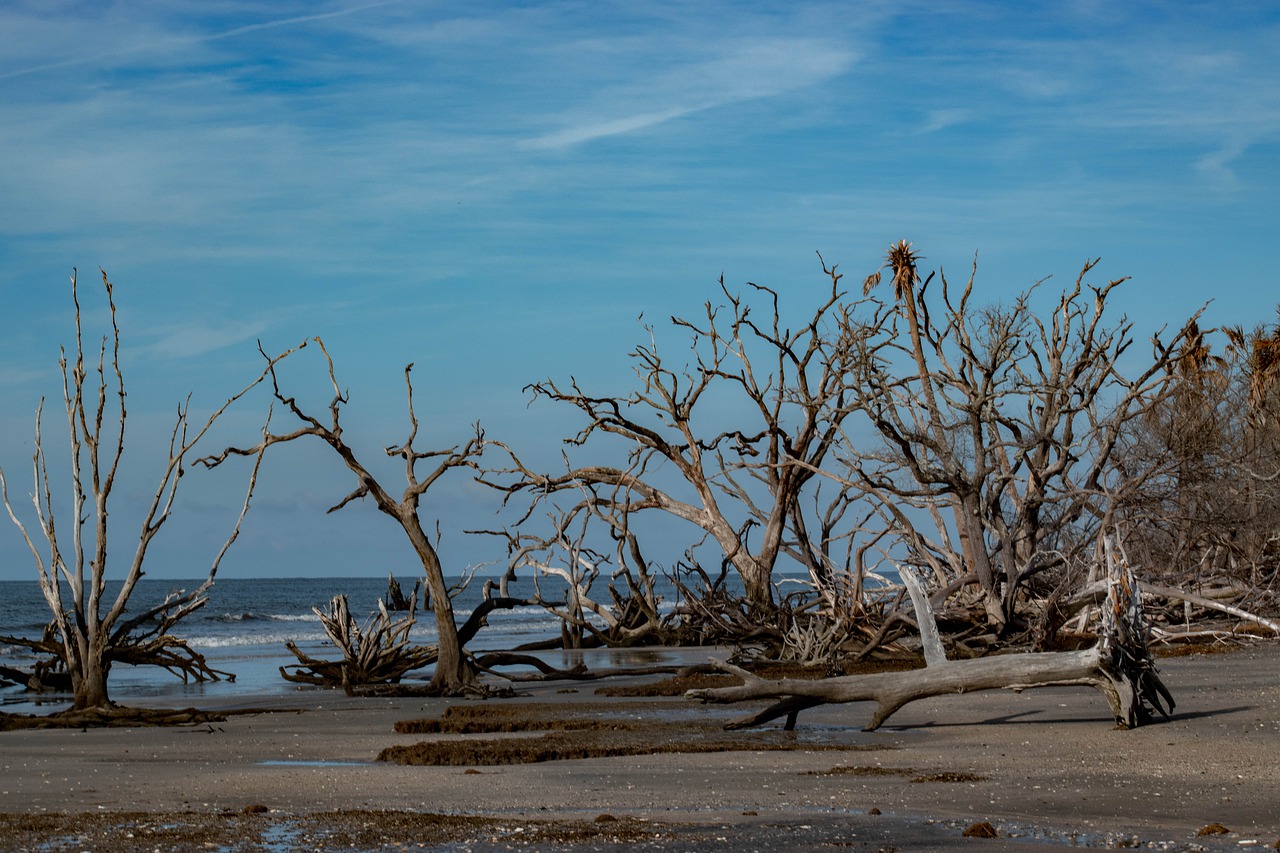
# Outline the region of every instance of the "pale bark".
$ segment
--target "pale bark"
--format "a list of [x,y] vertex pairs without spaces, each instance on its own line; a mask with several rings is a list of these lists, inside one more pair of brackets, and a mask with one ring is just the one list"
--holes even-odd
[[686,697],[706,702],[726,703],[769,698],[781,700],[768,708],[730,724],[731,729],[754,726],[786,715],[788,727],[794,726],[797,712],[820,704],[870,701],[876,706],[864,730],[875,730],[904,705],[922,698],[995,689],[1021,690],[1049,686],[1087,686],[1104,693],[1117,723],[1130,728],[1145,722],[1153,708],[1166,714],[1174,707],[1172,698],[1156,676],[1145,646],[1145,625],[1133,623],[1136,587],[1131,575],[1111,583],[1110,610],[1118,621],[1094,648],[1080,651],[1013,654],[954,661],[946,660],[929,601],[910,571],[903,569],[903,577],[909,588],[922,634],[926,664],[923,669],[812,680],[798,679],[762,679],[743,669],[715,659],[713,665],[744,680],[741,686],[690,690]]
[[[119,591],[109,601],[106,592],[109,561],[118,552],[108,546],[110,500],[124,450],[127,419],[125,383],[120,366],[120,334],[111,282],[101,273],[109,309],[110,333],[102,338],[95,366],[87,366],[76,275],[70,278],[75,311],[75,353],[70,360],[64,348],[60,361],[71,465],[71,548],[65,552],[57,527],[51,475],[47,464],[42,427],[43,399],[36,414],[32,502],[40,536],[48,546],[47,562],[10,502],[4,472],[0,468],[0,490],[6,510],[34,557],[42,592],[53,617],[52,634],[57,640],[55,657],[65,669],[73,689],[75,711],[112,706],[107,679],[113,662],[161,666],[186,678],[216,678],[226,675],[208,667],[201,657],[168,633],[173,625],[204,605],[222,559],[237,537],[253,495],[262,456],[256,456],[242,508],[232,530],[212,562],[206,579],[193,590],[179,592],[125,620],[124,616],[141,577],[150,544],[171,516],[188,459],[193,449],[228,408],[264,380],[270,368],[226,401],[201,424],[189,422],[190,398],[179,406],[168,444],[168,458],[155,491],[145,506],[137,541]],[[267,360],[272,366],[287,353]]]
[[[883,442],[879,449],[867,449],[848,439],[847,472],[823,471],[876,509],[881,528],[870,525],[864,536],[888,533],[909,553],[908,563],[931,570],[946,583],[971,575],[989,625],[1002,635],[1017,623],[1020,594],[1036,574],[1084,562],[1098,532],[1107,524],[1112,505],[1139,486],[1145,474],[1125,471],[1123,454],[1115,452],[1122,434],[1168,392],[1170,365],[1186,333],[1167,343],[1153,337],[1151,355],[1126,376],[1119,373],[1123,357],[1134,341],[1129,320],[1107,321],[1107,300],[1125,278],[1096,287],[1084,283],[1097,261],[1087,261],[1072,287],[1061,294],[1052,313],[1042,317],[1031,309],[1032,289],[1007,306],[973,307],[976,261],[964,287],[952,289],[944,274],[920,279],[910,243],[891,247],[886,264],[893,269],[895,294],[889,313],[856,320],[861,332],[840,331],[840,337],[864,340],[865,357],[853,360],[856,404]],[[867,279],[867,292],[881,280],[878,272]],[[937,528],[927,534],[925,517]]]
[[[1258,624],[1280,636],[1280,621],[1228,603],[1169,586],[1147,583],[1142,586],[1144,594],[1163,599],[1184,601],[1195,606],[1233,616],[1243,621]],[[1093,583],[1080,592],[1073,596],[1070,603],[1077,606],[1091,604],[1097,599],[1106,596],[1106,583]]]
[[[701,530],[701,539],[717,546],[723,560],[740,576],[750,609],[764,618],[773,612],[773,575],[779,559],[786,554],[811,571],[817,586],[824,584],[823,572],[806,543],[797,543],[791,529],[802,512],[801,496],[840,439],[840,423],[850,414],[849,365],[855,347],[845,339],[830,340],[825,330],[843,325],[845,310],[839,272],[822,264],[831,285],[809,320],[795,331],[784,327],[775,291],[751,284],[772,309],[758,325],[747,303],[719,282],[728,306],[705,305],[705,316],[697,320],[671,318],[676,330],[692,334],[691,366],[675,369],[654,343],[635,348],[637,387],[631,394],[599,396],[550,380],[530,385],[533,395],[577,408],[589,423],[565,443],[579,448],[604,434],[620,437],[629,447],[626,466],[572,465],[556,475],[529,468],[509,449],[513,466],[485,481],[511,495],[527,494],[532,509],[557,494],[578,494],[574,501],[615,517],[624,528],[632,514],[660,510]],[[712,397],[731,393],[750,422],[726,430]]]
[[410,644],[409,634],[414,624],[417,604],[415,589],[401,614],[393,617],[383,601],[378,601],[378,610],[361,625],[351,616],[346,595],[335,596],[326,612],[318,608],[313,608],[330,640],[342,655],[342,659],[337,661],[316,660],[305,655],[291,642],[288,647],[300,661],[292,673],[281,666],[282,677],[289,681],[326,686],[340,686],[346,689],[373,684],[398,683],[407,672],[427,666],[437,660],[437,650],[433,647]]
[[[478,424],[473,437],[463,444],[443,450],[419,451],[413,446],[420,428],[414,405],[414,390],[411,377],[412,363],[404,368],[410,435],[402,445],[385,447],[385,455],[402,460],[406,485],[398,497],[393,495],[358,457],[354,448],[346,443],[339,414],[347,399],[336,378],[333,362],[321,338],[313,339],[325,360],[333,396],[329,401],[327,422],[305,411],[297,399],[282,392],[274,362],[267,367],[276,401],[302,425],[290,432],[276,434],[264,429],[263,441],[249,448],[229,447],[217,455],[196,460],[207,467],[217,467],[230,456],[261,455],[271,446],[313,436],[331,448],[355,478],[358,486],[328,511],[333,512],[358,499],[372,498],[378,510],[395,521],[402,529],[421,564],[438,634],[437,660],[429,690],[438,694],[462,694],[478,689],[477,674],[465,655],[459,635],[452,603],[452,597],[436,547],[425,530],[420,514],[422,496],[443,476],[455,468],[476,468],[475,458],[481,456],[486,442]],[[424,477],[418,473],[418,464],[431,459],[440,460]]]

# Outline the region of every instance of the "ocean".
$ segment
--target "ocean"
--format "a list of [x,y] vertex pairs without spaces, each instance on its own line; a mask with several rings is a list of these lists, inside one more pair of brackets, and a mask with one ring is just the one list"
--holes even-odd
[[[378,599],[387,592],[387,577],[223,579],[210,590],[208,604],[177,625],[173,632],[206,658],[211,667],[236,674],[236,681],[189,684],[157,667],[113,666],[108,686],[116,703],[168,707],[198,706],[214,699],[220,704],[252,705],[255,699],[323,689],[290,683],[281,678],[278,667],[298,661],[283,645],[290,639],[312,658],[335,659],[337,655],[312,607],[324,609],[336,594],[347,594],[351,613],[359,621],[376,610]],[[524,644],[559,636],[560,622],[542,608],[531,606],[490,613],[488,624],[468,646],[470,651],[508,650]],[[38,637],[50,618],[48,609],[36,581],[0,581],[0,635]],[[0,710],[18,713],[47,713],[69,704],[66,695],[35,696],[17,687],[0,688]],[[160,601],[171,591],[195,587],[201,582],[143,578],[132,596],[138,607]],[[465,620],[481,597],[483,578],[478,576],[453,602],[459,623]],[[0,665],[29,669],[35,657],[28,650],[0,642]],[[421,604],[410,639],[421,644],[435,643],[436,634],[431,614],[421,612]],[[538,653],[552,666],[567,667],[596,655],[591,651],[555,651]],[[659,586],[665,608],[674,607],[675,588],[665,578]],[[631,652],[636,662],[653,663],[661,653],[651,650]],[[511,586],[513,596],[530,596],[533,582],[524,580]],[[416,578],[411,576],[398,578],[407,596]],[[615,654],[604,665],[622,665],[629,662]],[[430,675],[428,670],[409,674],[411,679]]]

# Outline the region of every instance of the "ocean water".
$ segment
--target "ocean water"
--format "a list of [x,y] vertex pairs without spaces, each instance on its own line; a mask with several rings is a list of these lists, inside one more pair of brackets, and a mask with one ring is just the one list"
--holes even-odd
[[[283,644],[290,639],[312,658],[331,659],[338,657],[313,608],[325,609],[335,594],[347,594],[351,614],[359,621],[376,610],[378,600],[387,590],[387,578],[325,578],[220,579],[210,591],[208,604],[180,623],[173,631],[217,669],[235,673],[236,681],[189,684],[157,667],[113,666],[109,683],[113,699],[119,703],[182,707],[217,700],[221,703],[252,705],[254,700],[322,689],[293,684],[280,677],[279,666],[298,662]],[[506,649],[559,636],[560,622],[541,607],[529,606],[491,612],[488,624],[468,646],[471,651]],[[0,581],[0,635],[38,637],[50,618],[48,609],[36,581]],[[0,688],[0,709],[12,712],[49,712],[67,704],[67,696],[36,696],[16,687]],[[138,608],[162,600],[170,591],[193,588],[201,582],[142,578],[132,597]],[[478,577],[453,600],[458,623],[462,623],[481,599],[483,578]],[[0,642],[0,664],[29,669],[35,657],[28,650]],[[413,642],[431,644],[437,635],[430,613],[422,613],[420,601],[417,622],[411,632]],[[539,654],[554,666],[570,666],[582,659],[583,652],[553,651]],[[531,596],[533,583],[526,580],[511,586],[512,596]],[[674,607],[675,588],[664,580],[663,607]],[[403,576],[399,579],[407,596],[416,578]],[[639,651],[634,654],[646,661],[656,653]],[[429,676],[430,669],[410,674],[410,678]],[[561,595],[544,589],[544,595]]]

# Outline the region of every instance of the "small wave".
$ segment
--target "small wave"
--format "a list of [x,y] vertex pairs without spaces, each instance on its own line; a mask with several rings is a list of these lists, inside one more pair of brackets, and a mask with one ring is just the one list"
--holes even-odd
[[[515,617],[529,617],[536,618],[545,617],[554,619],[546,608],[536,605],[523,605],[510,608],[500,608],[491,612],[489,619],[496,619]],[[455,618],[463,622],[474,612],[474,608],[464,607],[455,608]]]
[[294,622],[311,622],[318,621],[318,617],[314,613],[308,614],[260,614],[252,612],[244,612],[242,613],[225,613],[209,617],[210,621],[225,623],[237,623],[251,621]]
[[26,647],[17,645],[0,645],[0,659],[22,660],[31,659],[36,659],[36,654]]
[[212,636],[191,636],[183,639],[192,647],[198,649],[213,649],[249,646],[283,646],[286,641],[292,641],[298,643],[312,643],[323,642],[327,639],[322,630],[313,632],[300,632],[269,634],[265,633]]
[[212,621],[230,623],[246,621],[257,618],[256,614],[250,613],[225,613],[208,617]]

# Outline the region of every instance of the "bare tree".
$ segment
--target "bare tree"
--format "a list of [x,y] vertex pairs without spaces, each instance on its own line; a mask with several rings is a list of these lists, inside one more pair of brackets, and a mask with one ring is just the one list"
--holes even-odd
[[[586,416],[587,426],[565,443],[574,448],[596,446],[605,435],[620,437],[629,449],[625,466],[567,464],[563,473],[549,474],[532,470],[512,454],[513,468],[486,481],[508,492],[530,495],[530,511],[554,495],[566,495],[580,507],[590,507],[616,530],[631,530],[636,513],[658,511],[691,523],[718,546],[724,561],[740,575],[751,610],[764,614],[773,607],[772,577],[779,558],[788,553],[818,573],[822,569],[789,532],[802,526],[803,492],[840,439],[840,425],[854,407],[848,388],[852,347],[841,338],[828,336],[829,327],[846,327],[839,273],[822,264],[830,285],[822,301],[798,330],[785,328],[775,290],[753,284],[749,285],[769,306],[763,323],[757,323],[750,305],[719,282],[726,306],[707,304],[701,321],[672,317],[672,326],[691,335],[692,364],[679,369],[660,353],[651,327],[651,342],[633,350],[639,387],[630,394],[595,396],[571,381],[567,387],[551,380],[529,385],[534,397],[572,406]],[[732,427],[725,422],[737,418],[751,422]]]
[[[580,648],[587,644],[617,647],[668,641],[672,636],[672,613],[662,614],[653,571],[642,550],[638,537],[626,525],[626,516],[604,511],[587,499],[566,512],[549,516],[550,533],[535,533],[524,530],[480,531],[507,540],[509,568],[502,581],[504,585],[518,578],[520,571],[532,569],[534,592],[528,603],[538,605],[561,621],[561,643],[564,648]],[[607,528],[614,548],[612,557],[588,546],[587,542],[592,526]],[[563,593],[545,592],[548,577],[563,582]],[[603,576],[608,599],[593,591]]]
[[[1139,485],[1116,465],[1123,430],[1167,392],[1169,366],[1184,335],[1166,344],[1153,337],[1150,358],[1122,360],[1134,341],[1128,319],[1108,320],[1106,302],[1126,278],[1097,287],[1084,283],[1097,261],[1086,262],[1073,287],[1063,292],[1043,317],[1032,308],[1035,286],[1006,306],[975,307],[972,302],[976,264],[958,293],[943,275],[921,278],[912,246],[904,241],[890,248],[886,262],[894,284],[894,300],[868,318],[853,318],[859,330],[842,330],[839,340],[862,342],[862,356],[850,359],[851,406],[862,412],[882,444],[870,450],[851,440],[844,445],[846,471],[839,478],[871,511],[863,536],[887,535],[905,551],[907,563],[925,569],[947,592],[974,583],[988,624],[1003,633],[1015,619],[1021,589],[1044,571],[1089,564],[1097,537],[1118,495]],[[868,295],[882,278],[879,272],[866,279]],[[1126,363],[1137,363],[1130,377],[1121,372]]]
[[[1271,611],[1280,601],[1280,424],[1275,416],[1280,409],[1280,326],[1221,330],[1227,341],[1218,354],[1213,353],[1213,330],[1203,331],[1191,320],[1176,361],[1171,366],[1172,390],[1126,432],[1123,458],[1127,469],[1144,474],[1144,486],[1126,500],[1117,515],[1127,526],[1127,546],[1159,583],[1178,588],[1180,600],[1188,601],[1187,595]],[[1168,615],[1190,623],[1193,604]]]
[[[334,451],[357,480],[356,488],[328,511],[333,513],[358,499],[371,498],[379,511],[393,519],[405,533],[424,570],[427,594],[439,636],[435,669],[428,689],[435,694],[456,694],[479,689],[477,671],[465,654],[441,560],[421,516],[421,501],[426,492],[451,470],[474,468],[485,446],[484,435],[477,425],[474,436],[463,444],[442,450],[418,451],[414,446],[420,428],[413,403],[412,363],[404,368],[410,432],[404,443],[383,448],[386,456],[402,460],[406,485],[398,496],[393,494],[358,457],[355,449],[346,442],[340,420],[341,408],[349,399],[336,380],[333,362],[320,337],[313,339],[325,358],[332,395],[325,420],[308,413],[295,398],[282,391],[273,361],[267,368],[276,402],[302,424],[294,430],[281,433],[265,431],[261,443],[245,448],[232,447],[215,456],[197,460],[208,467],[217,467],[231,455],[259,456],[271,446],[310,437],[319,440]],[[418,465],[432,459],[436,466],[420,477]]]
[[415,622],[418,589],[416,586],[403,607],[393,611],[383,600],[378,600],[378,609],[359,625],[351,614],[346,595],[337,595],[331,601],[327,611],[313,608],[329,640],[344,655],[340,661],[310,659],[292,640],[285,645],[299,660],[291,673],[287,667],[280,667],[281,676],[288,681],[319,686],[342,686],[349,694],[362,686],[396,683],[408,672],[432,664],[437,657],[435,648],[411,644],[409,634]]
[[[205,605],[221,561],[237,537],[252,497],[262,455],[256,453],[245,499],[232,530],[214,558],[205,581],[193,590],[174,592],[160,602],[132,612],[128,609],[143,570],[149,546],[171,516],[190,452],[229,407],[262,381],[266,372],[224,403],[201,424],[190,422],[190,397],[180,405],[168,440],[168,456],[155,491],[144,510],[138,541],[114,595],[107,593],[114,551],[108,547],[109,505],[124,452],[127,416],[125,384],[120,364],[120,335],[111,281],[101,272],[110,314],[110,334],[103,337],[94,366],[87,363],[76,274],[72,272],[71,288],[75,311],[75,352],[70,358],[64,348],[60,360],[69,440],[72,494],[70,547],[61,535],[42,428],[43,400],[37,409],[33,461],[34,490],[31,498],[39,531],[48,551],[44,556],[10,502],[7,482],[0,468],[0,488],[8,514],[21,533],[36,562],[41,589],[54,619],[51,628],[40,641],[25,641],[31,648],[54,655],[58,668],[65,668],[74,696],[72,712],[112,708],[107,680],[113,663],[157,665],[188,678],[205,679],[228,675],[209,668],[202,657],[169,632],[179,621]],[[283,355],[267,360],[273,366]]]

